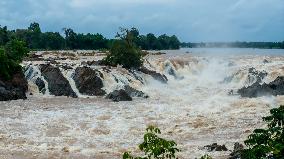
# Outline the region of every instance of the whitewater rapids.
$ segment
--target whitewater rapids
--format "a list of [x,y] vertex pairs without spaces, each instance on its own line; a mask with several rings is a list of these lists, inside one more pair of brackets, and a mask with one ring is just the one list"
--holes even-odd
[[[164,55],[148,55],[144,65],[167,76],[168,80],[166,85],[148,76],[142,74],[143,84],[133,78],[122,68],[113,68],[110,75],[103,71],[105,78],[104,89],[108,92],[126,83],[142,91],[151,97],[147,99],[137,98],[130,102],[113,102],[100,97],[88,97],[79,94],[71,78],[71,72],[61,71],[68,80],[72,88],[79,98],[56,97],[50,96],[48,90],[45,95],[39,93],[30,80],[30,91],[35,95],[29,96],[27,100],[21,100],[5,102],[0,102],[0,158],[10,159],[65,158],[94,158],[98,159],[113,158],[122,158],[123,151],[131,151],[135,154],[141,154],[137,145],[142,142],[145,129],[148,125],[156,125],[161,129],[163,137],[175,140],[181,150],[178,154],[178,158],[198,158],[206,153],[215,158],[227,158],[231,151],[217,152],[208,152],[202,147],[213,143],[224,144],[232,151],[235,142],[243,142],[250,133],[256,128],[263,127],[262,117],[268,114],[270,109],[284,103],[284,96],[269,96],[254,98],[243,98],[236,94],[237,90],[244,86],[248,86],[254,83],[256,79],[248,79],[248,70],[252,67],[259,71],[265,70],[268,74],[261,82],[269,82],[280,76],[284,76],[284,56],[278,55],[225,55],[219,56],[185,53],[174,54],[170,52]],[[82,59],[67,62],[76,65],[80,65]],[[113,75],[120,80],[119,84],[112,79]],[[24,63],[24,65],[39,63],[35,61]],[[229,76],[231,80],[225,81]]]

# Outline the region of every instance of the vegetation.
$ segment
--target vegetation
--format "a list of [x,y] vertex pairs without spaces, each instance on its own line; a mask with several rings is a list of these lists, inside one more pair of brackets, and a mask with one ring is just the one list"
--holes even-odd
[[271,109],[270,111],[271,115],[263,118],[264,121],[267,122],[267,128],[265,129],[255,129],[253,133],[254,134],[249,135],[248,139],[244,142],[248,147],[248,149],[243,150],[241,158],[244,159],[259,159],[266,158],[283,159],[284,157],[284,106],[280,106],[279,108]]
[[121,33],[117,33],[117,36],[115,37],[119,38],[119,39],[115,41],[110,50],[110,52],[104,60],[104,63],[115,66],[117,65],[121,65],[126,68],[137,68],[141,66],[142,62],[142,53],[140,49],[138,48],[134,42],[135,37],[134,33],[130,30],[121,28]]
[[[69,49],[76,50],[74,49],[96,50],[109,49],[113,46],[111,45],[117,40],[113,39],[107,39],[102,35],[97,33],[95,34],[88,33],[86,34],[78,33],[74,32],[71,28],[63,28],[64,37],[58,32],[42,32],[39,24],[34,22],[26,29],[8,30],[6,26],[2,27],[0,25],[0,46],[5,44],[12,39],[17,39],[26,42],[29,48],[33,50],[56,50]],[[170,49],[177,49],[180,47],[180,43],[177,37],[173,35],[173,36],[162,35],[157,38],[154,34],[150,33],[146,35],[139,35],[138,29],[132,27],[131,31],[135,45],[141,49],[147,50]]]
[[212,157],[206,154],[207,155],[203,155],[200,159],[214,159]]
[[0,47],[0,62],[1,60],[0,67],[0,77],[6,79],[10,79],[12,75],[16,72],[20,71],[21,69],[20,63],[21,63],[23,59],[27,54],[29,52],[27,47],[26,47],[24,42],[17,40],[14,40],[7,42],[4,48],[2,47]]
[[176,158],[176,152],[177,152],[181,151],[176,147],[178,145],[173,141],[169,141],[165,139],[159,137],[158,134],[161,134],[161,132],[159,128],[153,126],[149,126],[146,130],[146,132],[144,136],[144,142],[139,145],[139,149],[144,152],[145,155],[142,157],[133,157],[129,152],[125,152],[123,155],[123,159],[169,159]]
[[188,48],[254,48],[271,49],[284,49],[284,41],[282,42],[220,42],[202,43],[181,43],[181,47]]

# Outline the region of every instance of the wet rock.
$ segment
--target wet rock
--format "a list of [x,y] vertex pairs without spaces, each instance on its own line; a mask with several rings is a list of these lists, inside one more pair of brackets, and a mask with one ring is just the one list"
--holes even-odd
[[28,84],[26,79],[25,78],[24,74],[20,71],[16,73],[15,73],[11,79],[9,80],[5,80],[0,77],[0,101],[4,101],[22,99],[26,99],[26,93],[28,89]]
[[77,96],[75,92],[72,89],[70,85],[68,80],[63,76],[59,68],[57,67],[55,67],[49,64],[41,64],[40,66],[40,70],[42,75],[48,83],[48,87],[50,94],[57,96],[68,96],[76,98]]
[[159,81],[163,83],[167,83],[168,80],[166,76],[162,74],[158,73],[155,71],[150,70],[145,67],[142,67],[138,70],[145,74],[147,74],[153,77],[154,79]]
[[107,95],[106,98],[109,99],[113,100],[114,102],[125,101],[132,101],[132,99],[125,90],[121,89],[119,90],[115,90]]
[[150,97],[143,92],[138,90],[137,90],[133,88],[128,85],[124,86],[124,89],[130,97],[137,97],[148,98]]
[[255,83],[252,85],[248,87],[244,87],[238,90],[238,93],[243,97],[247,97],[252,98],[262,96],[271,95],[275,96],[280,95],[284,95],[284,76],[279,76],[281,77],[278,77],[273,81],[268,84],[264,83],[264,84]]
[[35,81],[35,83],[37,86],[40,93],[44,94],[46,90],[45,88],[45,84],[43,80],[42,79],[38,77]]
[[229,159],[240,159],[241,157],[241,152],[244,148],[245,147],[241,144],[237,142],[234,144],[234,149],[232,153],[230,155]]
[[248,73],[247,83],[256,83],[254,82],[258,83],[261,83],[262,81],[268,74],[266,71],[257,71],[255,68],[251,67],[253,68],[249,68]]
[[211,144],[213,145],[207,145],[203,147],[209,151],[228,151],[228,150],[225,145],[219,145],[216,143]]
[[270,62],[266,59],[264,59],[263,62],[265,64]]
[[79,92],[86,95],[95,96],[102,96],[106,94],[106,92],[102,89],[103,87],[103,83],[100,77],[104,76],[99,71],[91,69],[92,68],[86,67],[78,67],[77,69],[76,67],[75,73],[73,78],[75,82],[76,87],[78,88]]

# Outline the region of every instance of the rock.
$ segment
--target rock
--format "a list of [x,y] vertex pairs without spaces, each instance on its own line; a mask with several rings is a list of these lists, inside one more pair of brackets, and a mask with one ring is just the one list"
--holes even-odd
[[238,90],[238,93],[243,97],[247,97],[252,98],[262,96],[271,95],[275,96],[280,95],[284,95],[284,76],[279,76],[281,77],[278,77],[273,81],[268,84],[264,83],[264,84],[255,83],[252,85],[248,87],[244,87]]
[[35,83],[37,86],[40,93],[44,94],[46,90],[45,88],[45,84],[43,80],[42,79],[38,77],[35,81]]
[[132,101],[132,99],[125,90],[121,89],[120,90],[116,90],[110,93],[105,97],[108,99],[110,99],[116,102],[123,101]]
[[142,67],[138,70],[145,74],[147,74],[153,77],[154,79],[159,81],[163,83],[167,83],[168,80],[166,76],[162,74],[158,73],[155,71],[150,70],[145,67]]
[[25,78],[24,74],[20,71],[19,71],[15,73],[10,80],[5,80],[0,77],[0,101],[4,101],[22,99],[26,99],[26,93],[28,89],[28,84],[26,79]]
[[136,97],[149,98],[149,96],[144,93],[144,92],[137,90],[133,88],[128,85],[126,85],[125,84],[124,89],[130,97]]
[[267,76],[268,73],[265,71],[257,71],[255,68],[251,67],[253,68],[249,68],[248,73],[247,83],[256,83],[254,82],[258,83],[261,83],[263,79]]
[[263,62],[265,64],[270,62],[266,59],[264,59]]
[[245,147],[241,144],[237,142],[234,144],[234,149],[232,153],[230,155],[229,159],[240,159],[241,157],[241,152],[244,148]]
[[79,92],[86,95],[95,96],[102,96],[106,94],[106,92],[102,89],[103,87],[103,83],[100,77],[104,77],[103,76],[99,71],[91,69],[92,68],[86,67],[78,67],[77,69],[76,67],[75,73],[73,78],[75,82],[76,87],[78,88]]
[[228,151],[228,150],[225,145],[219,145],[216,143],[211,144],[213,145],[207,145],[203,147],[209,151]]
[[48,83],[48,87],[50,94],[57,96],[68,96],[76,98],[77,96],[75,92],[72,89],[70,85],[68,80],[63,76],[59,68],[57,67],[55,67],[49,64],[41,64],[40,66],[41,74],[45,79]]

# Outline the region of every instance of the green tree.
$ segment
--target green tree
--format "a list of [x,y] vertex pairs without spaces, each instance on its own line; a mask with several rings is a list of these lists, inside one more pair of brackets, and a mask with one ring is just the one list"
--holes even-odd
[[2,28],[0,25],[0,46],[2,46],[6,44],[9,40],[7,27],[5,26]]
[[145,156],[143,157],[133,157],[129,152],[125,152],[123,155],[123,159],[172,159],[176,158],[176,153],[180,151],[176,146],[178,145],[173,141],[169,141],[165,139],[159,137],[158,134],[162,134],[161,133],[160,129],[154,126],[149,126],[146,130],[146,132],[144,136],[144,142],[139,145],[139,149],[145,153]]
[[65,36],[66,46],[68,49],[76,49],[78,47],[77,42],[77,34],[70,28],[63,28]]
[[267,128],[265,129],[255,129],[253,133],[254,134],[249,135],[248,139],[244,142],[248,147],[248,149],[243,150],[242,155],[242,159],[257,159],[268,158],[283,159],[284,157],[284,106],[280,106],[279,108],[275,108],[270,110],[271,115],[263,118],[264,121],[267,122]]
[[126,68],[139,68],[142,64],[142,53],[140,49],[138,49],[133,41],[134,40],[134,36],[132,34],[128,29],[120,28],[122,32],[118,33],[117,32],[117,36],[118,40],[114,41],[109,53],[106,58],[104,58],[105,63],[112,66],[121,65]]

